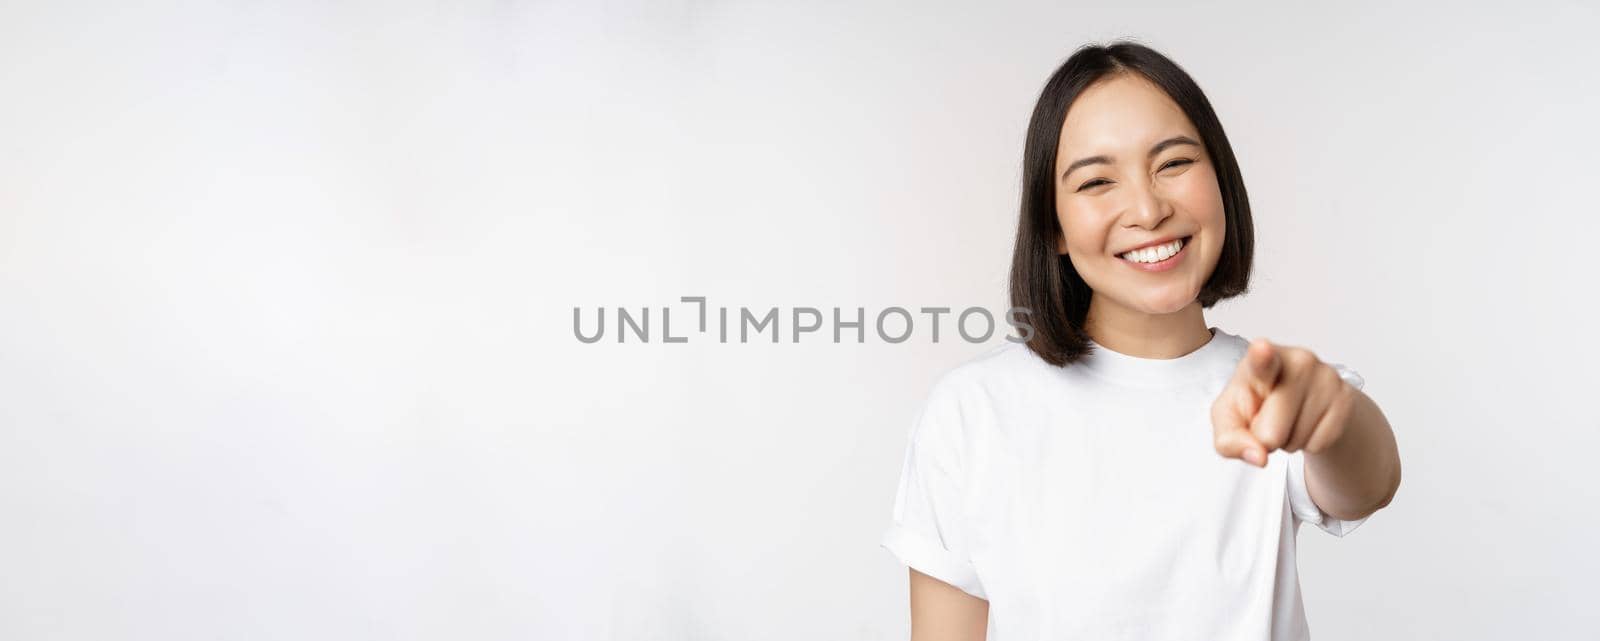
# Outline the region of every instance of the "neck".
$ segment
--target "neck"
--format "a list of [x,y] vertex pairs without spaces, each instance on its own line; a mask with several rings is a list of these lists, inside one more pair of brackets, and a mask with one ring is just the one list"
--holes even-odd
[[1189,354],[1208,343],[1212,337],[1205,320],[1201,303],[1197,299],[1177,312],[1166,314],[1147,314],[1109,302],[1098,296],[1092,296],[1086,318],[1085,330],[1096,343],[1119,353],[1140,358],[1159,359],[1173,359]]

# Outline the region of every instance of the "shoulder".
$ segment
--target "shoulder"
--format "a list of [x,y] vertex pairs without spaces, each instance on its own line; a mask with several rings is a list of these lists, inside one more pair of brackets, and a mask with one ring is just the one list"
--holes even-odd
[[1231,333],[1217,326],[1216,331],[1216,339],[1219,343],[1218,351],[1222,361],[1235,364],[1243,358],[1249,347],[1251,337]]
[[924,451],[942,452],[946,455],[965,457],[967,453],[983,450],[983,444],[1019,403],[1025,403],[1029,390],[1040,390],[1040,376],[1050,376],[1048,369],[1055,369],[1033,354],[1025,345],[1008,342],[985,351],[939,373],[931,384],[915,424],[913,442]]
[[935,380],[930,391],[930,399],[969,404],[989,404],[1017,393],[1043,385],[1058,384],[1063,375],[1063,370],[1046,362],[1023,344],[1007,341],[942,372]]

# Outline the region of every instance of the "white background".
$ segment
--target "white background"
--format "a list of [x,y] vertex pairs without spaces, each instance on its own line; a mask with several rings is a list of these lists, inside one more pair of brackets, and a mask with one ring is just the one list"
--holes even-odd
[[1044,79],[1080,43],[1134,36],[1182,63],[1210,95],[1243,166],[1259,233],[1253,293],[1207,313],[1210,325],[1305,347],[1357,369],[1397,430],[1406,476],[1396,501],[1346,540],[1304,530],[1300,564],[1311,627],[1321,639],[1574,638],[1599,626],[1595,391],[1597,186],[1596,8],[1575,1],[1502,9],[1360,7],[1023,5],[651,3],[6,3],[0,6],[0,637],[8,639],[904,639],[907,571],[880,547],[911,421],[936,374],[990,347],[949,340],[832,345],[826,333],[768,344],[577,342],[572,308],[675,306],[674,334],[689,326],[681,295],[731,307],[1003,307],[1025,122]]

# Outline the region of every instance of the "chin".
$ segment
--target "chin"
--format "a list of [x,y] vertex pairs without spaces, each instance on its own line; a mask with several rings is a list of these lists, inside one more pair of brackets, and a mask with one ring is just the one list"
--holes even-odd
[[1155,315],[1160,315],[1176,313],[1186,308],[1196,300],[1196,294],[1187,296],[1180,296],[1146,299],[1141,307],[1144,313]]
[[1176,313],[1187,307],[1187,303],[1182,304],[1147,307],[1144,311],[1148,314],[1155,315],[1164,315]]

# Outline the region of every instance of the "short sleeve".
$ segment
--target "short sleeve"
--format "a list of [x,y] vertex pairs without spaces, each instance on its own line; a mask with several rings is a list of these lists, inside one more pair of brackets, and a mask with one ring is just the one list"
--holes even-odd
[[[1298,451],[1289,455],[1287,470],[1288,482],[1288,496],[1291,510],[1298,521],[1310,523],[1331,534],[1341,537],[1353,531],[1367,519],[1348,520],[1332,517],[1321,510],[1310,497],[1305,478],[1304,453]],[[1363,389],[1364,379],[1354,370],[1338,363],[1330,363],[1342,379],[1357,389]]]
[[979,598],[988,599],[969,554],[969,525],[967,521],[962,406],[947,377],[935,385],[910,432],[893,509],[893,521],[880,543],[906,565]]

